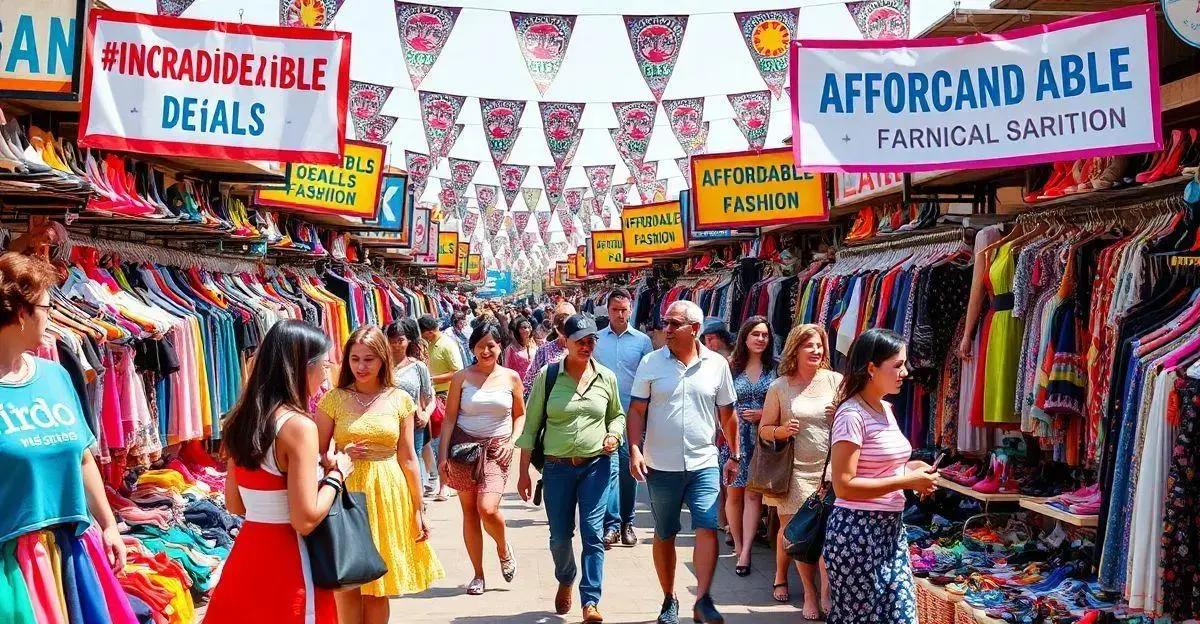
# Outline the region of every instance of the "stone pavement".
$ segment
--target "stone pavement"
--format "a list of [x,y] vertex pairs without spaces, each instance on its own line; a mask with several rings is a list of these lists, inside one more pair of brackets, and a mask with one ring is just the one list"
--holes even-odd
[[[447,572],[446,578],[422,594],[392,600],[392,622],[410,624],[552,624],[581,622],[578,590],[573,592],[573,609],[566,617],[554,614],[553,599],[557,585],[548,546],[548,530],[544,509],[524,503],[515,493],[515,474],[502,503],[510,541],[516,553],[518,569],[513,583],[504,583],[493,543],[485,534],[484,557],[488,588],[483,596],[466,596],[463,590],[473,574],[462,541],[458,498],[428,504],[428,517],[432,526],[434,548]],[[607,623],[620,624],[651,623],[656,619],[662,599],[651,557],[652,521],[644,484],[640,484],[635,523],[640,544],[633,547],[615,546],[606,556],[603,595],[600,607]],[[755,548],[752,575],[741,579],[732,572],[736,562],[722,536],[721,553],[713,590],[714,599],[729,624],[798,624],[806,621],[800,617],[800,584],[795,569],[791,569],[792,603],[783,605],[774,602],[771,595],[774,563],[773,553],[761,545]],[[678,553],[677,592],[681,602],[681,622],[691,623],[691,608],[695,598],[695,575],[690,563],[692,536],[686,510],[682,522],[684,530],[677,538]],[[575,550],[579,553],[578,535]]]

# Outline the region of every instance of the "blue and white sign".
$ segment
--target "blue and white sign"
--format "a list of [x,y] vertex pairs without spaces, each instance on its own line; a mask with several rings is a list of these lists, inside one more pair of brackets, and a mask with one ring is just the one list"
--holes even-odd
[[1162,10],[1167,22],[1178,37],[1191,46],[1200,48],[1200,3],[1196,0],[1162,0]]

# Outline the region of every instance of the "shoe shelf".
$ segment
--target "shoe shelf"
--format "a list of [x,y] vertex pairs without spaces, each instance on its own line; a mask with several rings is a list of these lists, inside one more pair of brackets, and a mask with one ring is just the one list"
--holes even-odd
[[1049,208],[1064,208],[1069,207],[1094,208],[1112,204],[1127,204],[1132,201],[1144,201],[1178,194],[1193,177],[1180,175],[1145,184],[1131,186],[1114,190],[1097,190],[1085,193],[1073,194],[1038,202],[1025,204],[1026,210],[1033,211]]
[[1041,500],[1026,497],[1019,501],[1021,507],[1028,510],[1078,527],[1093,528],[1098,525],[1098,515],[1079,515],[1070,513],[1050,505]]
[[962,485],[944,477],[939,476],[936,484],[940,487],[980,501],[989,503],[998,502],[1020,502],[1025,496],[1018,493],[1005,493],[987,494],[976,491],[968,486]]

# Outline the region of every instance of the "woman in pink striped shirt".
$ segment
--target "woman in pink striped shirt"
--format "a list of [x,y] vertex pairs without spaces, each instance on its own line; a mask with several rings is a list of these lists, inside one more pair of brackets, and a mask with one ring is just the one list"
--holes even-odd
[[904,338],[887,329],[870,329],[857,338],[850,347],[846,371],[839,395],[841,402],[837,410],[831,432],[831,476],[837,500],[828,522],[824,552],[831,590],[832,608],[827,621],[833,624],[917,624],[914,589],[904,527],[901,517],[905,504],[904,489],[927,495],[935,489],[936,470],[923,462],[910,461],[912,448],[895,420],[890,403],[883,398],[899,392],[908,375]]

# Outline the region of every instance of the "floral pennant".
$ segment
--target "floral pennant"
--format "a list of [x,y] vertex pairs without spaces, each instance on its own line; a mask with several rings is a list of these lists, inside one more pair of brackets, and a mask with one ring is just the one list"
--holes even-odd
[[195,0],[157,0],[156,5],[156,11],[158,15],[178,17],[188,8],[193,4]]
[[539,170],[542,178],[545,191],[552,210],[557,209],[562,203],[562,196],[567,176],[567,172],[557,167],[543,166],[539,166]]
[[709,131],[709,123],[703,120],[704,104],[706,100],[702,97],[668,100],[663,100],[663,107],[668,117],[674,135],[687,155],[693,155],[703,152],[707,142]]
[[615,172],[615,165],[599,165],[595,166],[584,166],[584,170],[595,198],[602,200],[607,194],[611,188],[612,178]]
[[496,238],[503,226],[505,214],[499,210],[494,208],[485,214],[485,225],[490,238]]
[[486,212],[496,207],[498,197],[499,187],[495,185],[480,184],[476,183],[474,186],[476,197],[476,202],[482,212]]
[[510,15],[516,35],[519,48],[525,60],[529,72],[541,95],[544,95],[555,78],[564,60],[574,28],[576,16],[570,15],[534,14],[511,12]]
[[536,209],[542,194],[542,189],[535,187],[523,187],[522,192],[523,200],[528,210],[532,211]]
[[442,152],[438,155],[438,159],[447,157],[452,151],[457,140],[461,134],[464,128],[464,124],[455,124],[452,131],[450,133],[445,139],[442,145]]
[[635,59],[644,78],[656,101],[661,100],[676,63],[687,26],[688,15],[665,15],[663,16],[624,16],[625,25]]
[[461,220],[465,215],[467,198],[464,191],[457,188],[450,182],[444,182],[438,196],[440,202],[444,210],[448,210],[457,218]]
[[473,178],[479,166],[479,161],[465,159],[449,158],[450,172],[450,184],[461,192],[465,192],[469,184]]
[[581,137],[579,125],[585,107],[584,103],[548,102],[539,102],[539,106],[547,144],[556,167],[563,167],[571,157]]
[[745,137],[751,149],[758,150],[765,146],[770,121],[771,103],[771,96],[769,90],[761,90],[736,94],[731,94],[727,96],[735,115],[734,121]]
[[520,211],[514,210],[512,213],[512,219],[518,231],[522,232],[526,231],[531,215],[531,211]]
[[497,171],[500,183],[503,190],[506,206],[512,208],[521,189],[521,185],[528,172],[529,165],[515,165],[503,164],[497,167]]
[[653,130],[658,107],[657,101],[639,101],[635,102],[613,102],[613,108],[619,125],[612,134],[618,150],[625,158],[627,164],[632,163],[637,165],[643,162]]
[[783,97],[783,86],[787,83],[789,64],[789,49],[796,32],[798,9],[778,9],[754,12],[735,13],[735,18],[753,61],[771,93],[777,98]]
[[592,214],[597,217],[601,217],[603,213],[605,205],[604,198],[598,197],[587,198],[586,203],[590,206]]
[[412,185],[414,197],[418,199],[423,195],[432,167],[432,161],[428,155],[413,151],[405,150],[405,157],[406,169],[409,175],[409,183]]
[[355,137],[364,137],[366,125],[380,113],[393,88],[389,86],[351,80],[349,89],[348,102],[348,111],[355,129]]
[[601,211],[600,217],[603,227],[607,228],[611,222],[612,213],[608,204],[604,204]]
[[874,39],[885,40],[910,38],[910,0],[867,0],[865,1],[847,2],[845,6],[865,39]]
[[692,157],[688,156],[683,156],[685,157],[676,158],[675,161],[685,179],[685,184],[690,187],[692,178],[690,161]]
[[359,128],[356,123],[356,135],[358,139],[379,144],[385,143],[387,137],[398,120],[397,117],[385,115],[377,115]]
[[401,46],[413,89],[417,89],[440,55],[454,27],[461,9],[457,7],[444,7],[403,2],[396,2],[395,11]]
[[486,99],[480,97],[480,103],[485,137],[495,166],[499,168],[507,159],[520,133],[520,123],[526,103],[522,100]]
[[612,194],[615,206],[619,212],[628,204],[628,194],[632,184],[628,183],[620,184],[612,186]]
[[456,130],[456,122],[466,98],[462,96],[433,92],[422,91],[418,93],[422,119],[430,152],[434,159],[447,157],[460,129]]
[[325,29],[332,21],[345,0],[279,0],[279,25],[286,27],[315,28]]
[[543,240],[548,238],[551,215],[551,211],[536,211],[534,214],[537,222],[538,230],[541,234]]
[[480,215],[477,211],[469,210],[465,214],[462,220],[462,225],[464,238],[468,241],[471,240],[478,224]]
[[584,199],[584,195],[587,191],[587,187],[573,187],[565,189],[564,194],[564,202],[569,214],[573,216],[579,214],[583,206]]
[[525,248],[526,249],[537,251],[537,247],[542,243],[537,232],[524,232],[521,237],[522,242]]
[[654,194],[654,184],[658,174],[658,169],[659,163],[656,161],[649,163],[644,163],[643,166],[634,172],[635,181],[643,204],[648,203],[653,200]]

